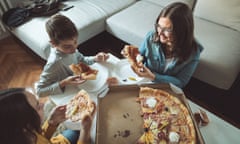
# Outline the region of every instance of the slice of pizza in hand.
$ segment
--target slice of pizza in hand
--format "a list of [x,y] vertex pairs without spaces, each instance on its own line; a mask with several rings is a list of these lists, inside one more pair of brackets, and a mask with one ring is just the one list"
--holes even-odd
[[87,115],[93,115],[95,113],[96,109],[96,105],[90,98],[88,93],[84,90],[80,90],[69,102],[66,107],[66,114],[65,112],[66,117],[73,121],[73,122],[81,120]]
[[142,71],[143,69],[143,55],[142,57],[137,47],[130,45],[125,45],[122,51],[121,52],[122,55],[126,58],[127,58],[130,63],[130,65],[135,69],[139,69],[139,67]]
[[74,74],[75,75],[81,75],[83,79],[88,80],[95,80],[98,72],[98,70],[93,69],[89,66],[88,65],[81,62],[77,64],[71,64],[69,67],[72,71]]

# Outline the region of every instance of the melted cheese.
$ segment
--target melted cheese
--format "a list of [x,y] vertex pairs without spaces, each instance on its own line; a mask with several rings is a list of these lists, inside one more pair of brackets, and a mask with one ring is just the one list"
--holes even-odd
[[141,63],[139,62],[143,61],[143,58],[139,53],[136,57],[136,58],[137,63]]
[[148,106],[148,107],[153,108],[156,106],[157,102],[157,100],[153,97],[149,97],[151,98],[147,98],[146,103]]
[[178,133],[174,132],[170,132],[169,134],[169,138],[170,142],[175,143],[179,142],[180,137]]

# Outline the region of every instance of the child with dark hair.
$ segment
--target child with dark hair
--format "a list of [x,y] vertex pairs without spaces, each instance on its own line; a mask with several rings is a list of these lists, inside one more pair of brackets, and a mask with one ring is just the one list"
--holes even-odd
[[80,76],[73,76],[73,72],[71,71],[69,67],[72,63],[76,64],[80,62],[84,62],[86,64],[90,65],[96,62],[101,62],[106,61],[109,57],[109,55],[103,52],[99,52],[96,56],[85,56],[77,50],[78,44],[78,32],[75,25],[70,19],[62,15],[58,14],[52,16],[46,23],[46,30],[49,36],[51,45],[52,45],[51,51],[46,64],[42,73],[41,74],[40,79],[36,86],[36,92],[40,97],[58,94],[62,94],[64,92],[65,86],[70,85],[78,85],[83,83],[86,81]]

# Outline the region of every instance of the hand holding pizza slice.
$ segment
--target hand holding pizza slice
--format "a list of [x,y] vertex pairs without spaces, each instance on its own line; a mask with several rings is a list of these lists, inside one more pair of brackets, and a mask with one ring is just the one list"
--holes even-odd
[[72,64],[68,67],[73,71],[74,75],[81,75],[82,78],[86,80],[95,80],[98,72],[98,70],[93,69],[89,66],[81,62],[77,64]]
[[126,58],[127,58],[130,63],[131,67],[136,70],[139,69],[143,70],[143,55],[142,57],[137,47],[130,45],[125,45],[125,46],[121,52],[122,55]]
[[96,110],[96,106],[95,102],[93,102],[90,98],[88,94],[85,90],[80,90],[70,101],[67,105],[66,108],[66,118],[68,118],[74,122],[77,121],[81,120],[87,115],[91,115],[93,116]]

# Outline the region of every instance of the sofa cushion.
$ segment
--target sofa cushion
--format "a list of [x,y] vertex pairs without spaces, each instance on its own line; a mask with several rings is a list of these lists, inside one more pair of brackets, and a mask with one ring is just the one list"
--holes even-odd
[[240,1],[238,0],[198,0],[195,9],[194,14],[197,16],[216,23],[230,27],[239,31],[240,31]]
[[107,26],[106,28],[108,32],[119,38],[124,41],[133,45],[140,46],[141,42],[142,42],[144,37],[147,33],[148,31],[153,29],[154,27],[155,20],[160,12],[162,8],[160,5],[156,5],[156,4],[145,1],[139,1],[124,10],[123,10],[118,13],[107,19]]
[[182,2],[187,4],[190,8],[194,8],[195,4],[195,1],[197,0],[141,0],[144,1],[148,1],[159,5],[163,7],[167,6],[168,5],[171,3],[176,2]]
[[107,15],[105,16],[109,16],[114,14],[115,13],[116,13],[124,8],[125,8],[130,5],[136,2],[138,0],[84,0],[90,4],[92,4],[97,9],[101,11]]
[[[66,11],[58,12],[70,18],[76,26],[78,30],[79,34],[79,38],[78,39],[79,43],[83,43],[83,42],[105,30],[105,21],[107,17],[117,12],[135,2],[137,0],[123,0],[119,1],[111,0],[73,0],[69,1],[65,1],[64,4],[71,6],[72,4],[74,7]],[[14,29],[12,29],[12,33],[26,44],[30,48],[37,54],[44,59],[47,59],[50,51],[50,47],[49,40],[48,36],[45,30],[45,23],[49,17],[37,17],[18,27]]]
[[195,24],[195,35],[196,37],[204,47],[204,51],[201,54],[200,58],[200,62],[193,76],[200,80],[217,87],[226,90],[230,88],[240,71],[240,32],[236,31],[214,23],[196,17],[194,18]]

